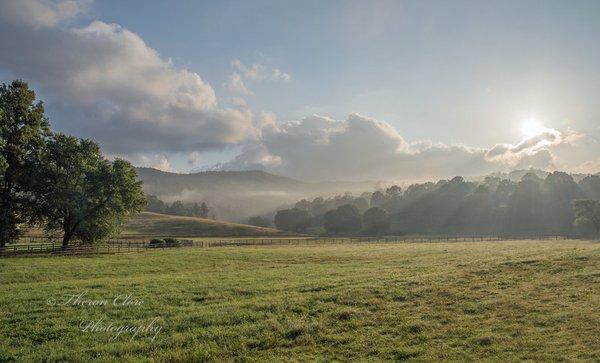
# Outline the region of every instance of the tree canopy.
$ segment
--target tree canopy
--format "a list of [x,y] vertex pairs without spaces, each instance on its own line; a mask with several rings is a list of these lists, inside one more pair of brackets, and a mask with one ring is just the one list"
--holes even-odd
[[327,231],[331,233],[351,233],[356,232],[362,229],[362,219],[359,211],[357,207],[353,205],[348,204],[339,207],[326,213],[324,216],[324,226]]
[[37,193],[39,197],[39,207],[43,213],[46,231],[63,231],[63,245],[66,246],[72,238],[77,238],[84,242],[94,242],[117,232],[124,217],[143,210],[145,199],[140,182],[136,180],[136,172],[129,162],[120,159],[110,162],[104,158],[95,142],[61,134],[54,134],[47,144],[43,159],[37,175]]
[[295,208],[291,209],[283,210],[278,211],[274,218],[274,222],[278,229],[288,231],[300,232],[304,230],[309,225],[310,221],[310,215],[307,211]]
[[29,220],[34,215],[31,211],[32,205],[32,181],[31,174],[38,162],[46,138],[49,134],[49,124],[44,112],[43,104],[36,101],[35,94],[24,81],[16,80],[9,85],[3,84],[0,88],[0,248],[12,240],[18,238],[21,232],[19,226]]
[[[325,226],[325,215],[343,205],[355,205],[362,214],[363,229],[360,233],[373,235],[383,233],[397,234],[500,235],[568,235],[576,232],[575,223],[576,216],[571,201],[585,198],[593,200],[600,199],[600,175],[575,176],[559,171],[549,173],[532,170],[512,172],[509,179],[498,174],[475,181],[468,181],[461,177],[441,181],[413,184],[403,189],[395,186],[354,197],[348,193],[328,198],[317,197],[312,201],[303,200],[295,205],[309,213],[309,223],[306,230],[350,234],[359,232],[337,231],[333,224]],[[379,232],[375,225],[380,222],[383,229],[385,225],[391,226],[387,232]],[[363,210],[365,201],[372,209]],[[334,219],[335,213],[329,213],[329,219]]]
[[24,81],[16,80],[9,85],[3,84],[0,88],[0,249],[7,243],[18,239],[23,226],[42,223],[46,231],[63,231],[63,245],[67,246],[71,239],[76,238],[85,242],[92,242],[115,233],[126,216],[141,210],[145,202],[141,186],[134,169],[128,162],[118,159],[112,162],[106,160],[95,142],[57,133],[52,133],[41,102],[36,102],[35,94]]
[[191,203],[185,203],[179,200],[175,201],[170,204],[163,201],[154,195],[146,195],[146,206],[145,210],[150,212],[173,215],[187,216],[191,216],[205,218],[215,218],[216,213],[209,208],[206,202],[201,202],[199,205],[197,202]]

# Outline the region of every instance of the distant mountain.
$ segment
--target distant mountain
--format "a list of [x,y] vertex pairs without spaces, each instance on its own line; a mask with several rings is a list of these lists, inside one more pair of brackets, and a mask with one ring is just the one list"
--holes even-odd
[[181,174],[166,172],[151,168],[136,168],[139,179],[144,182],[144,190],[146,194],[156,195],[160,199],[167,202],[178,200],[185,202],[200,202],[205,201],[208,205],[216,210],[218,219],[245,222],[248,217],[266,213],[272,213],[276,208],[305,198],[310,199],[320,196],[324,197],[349,192],[355,194],[374,190],[380,183],[372,181],[360,182],[305,182],[272,174],[262,171],[209,171],[186,174]]

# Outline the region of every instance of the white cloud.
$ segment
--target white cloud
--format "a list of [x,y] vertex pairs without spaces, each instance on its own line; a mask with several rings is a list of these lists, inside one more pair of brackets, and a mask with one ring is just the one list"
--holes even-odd
[[[571,131],[561,132],[551,129],[547,132],[524,140],[517,144],[499,144],[490,149],[476,148],[458,144],[450,145],[428,141],[406,142],[391,125],[356,114],[350,114],[347,119],[340,121],[320,116],[307,117],[300,121],[276,123],[272,114],[260,114],[257,123],[259,130],[257,139],[246,146],[241,154],[221,168],[230,170],[259,169],[307,180],[393,180],[416,181],[451,177],[456,175],[469,176],[479,176],[495,171],[535,168],[554,170],[560,165],[551,148],[573,147],[575,141],[581,138]],[[582,165],[580,169],[592,170],[597,164]]]
[[252,95],[253,91],[249,90],[243,80],[248,80],[257,82],[264,81],[288,81],[291,79],[291,75],[276,68],[269,68],[259,63],[255,63],[249,67],[245,66],[238,58],[232,61],[231,66],[234,70],[234,73],[230,74],[227,80],[223,85],[225,89],[231,92],[244,94],[247,95]]
[[220,108],[212,87],[193,71],[176,67],[169,60],[162,57],[136,34],[118,25],[95,21],[82,28],[65,28],[61,24],[87,7],[88,1],[43,1],[25,0],[0,2],[0,67],[8,70],[18,77],[28,80],[41,90],[57,117],[51,121],[57,128],[98,140],[106,152],[123,154],[148,153],[188,152],[236,144],[253,135],[252,114],[247,110]]
[[544,132],[524,139],[516,145],[510,144],[498,144],[487,151],[485,156],[487,160],[503,163],[515,168],[533,168],[552,169],[556,168],[556,157],[549,148],[561,145],[572,145],[583,136],[570,131],[563,133],[557,130],[549,128],[545,128]]
[[244,78],[253,80],[258,81],[262,81],[266,80],[271,81],[287,81],[291,80],[291,75],[276,68],[269,68],[259,63],[255,63],[249,67],[245,66],[239,59],[234,59],[231,64],[234,69],[238,71],[242,74]]
[[91,0],[49,0],[45,1],[35,0],[8,0],[3,2],[2,6],[4,17],[3,21],[11,21],[36,28],[56,26],[62,21],[70,19],[86,11],[91,3]]
[[233,92],[241,93],[247,95],[252,95],[252,92],[247,88],[242,79],[240,74],[238,73],[234,73],[228,76],[228,80],[223,85],[228,91]]
[[228,99],[228,104],[232,106],[233,107],[244,109],[248,107],[248,105],[245,99],[240,97],[232,97]]
[[421,180],[433,177],[446,177],[450,175],[475,175],[496,170],[498,165],[485,159],[485,150],[459,145],[447,145],[424,142],[409,144],[389,124],[351,113],[345,121],[337,121],[326,117],[316,116],[308,117],[298,122],[289,122],[278,124],[269,121],[262,124],[259,141],[247,147],[240,155],[230,162],[223,165],[223,169],[262,169],[306,180],[327,180],[392,179]]

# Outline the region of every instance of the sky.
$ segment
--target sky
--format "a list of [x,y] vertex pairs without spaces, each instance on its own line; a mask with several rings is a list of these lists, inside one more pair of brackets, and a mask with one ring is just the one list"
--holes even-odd
[[177,172],[211,169],[234,170],[259,169],[305,180],[421,180],[451,177],[455,175],[471,176],[528,167],[590,173],[600,172],[600,108],[596,102],[600,89],[600,1],[215,1],[0,0],[0,80],[25,79],[44,102],[54,130],[97,140],[108,158],[124,157],[136,165]]

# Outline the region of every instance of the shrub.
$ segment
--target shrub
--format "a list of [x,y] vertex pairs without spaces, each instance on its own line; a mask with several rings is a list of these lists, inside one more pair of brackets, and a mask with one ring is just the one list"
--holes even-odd
[[178,240],[174,238],[165,238],[164,241],[165,247],[179,247],[181,246],[181,242]]
[[158,248],[162,247],[165,243],[164,240],[160,239],[151,239],[149,242],[149,243],[148,247],[153,248]]

